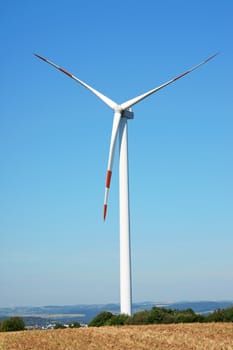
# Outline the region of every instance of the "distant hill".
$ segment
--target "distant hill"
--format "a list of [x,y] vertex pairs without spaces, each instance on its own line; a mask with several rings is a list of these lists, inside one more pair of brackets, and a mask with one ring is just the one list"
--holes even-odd
[[[13,316],[20,316],[24,318],[26,324],[30,325],[36,322],[41,324],[51,322],[72,322],[76,321],[84,323],[88,323],[98,314],[102,311],[109,311],[113,313],[119,313],[120,309],[118,304],[91,304],[87,305],[71,305],[55,306],[31,307],[0,308],[0,319],[2,319]],[[143,310],[148,310],[155,306],[168,308],[181,310],[190,308],[197,313],[204,314],[210,313],[217,309],[225,308],[233,305],[233,301],[187,301],[172,303],[150,302],[146,302],[133,303],[133,313]]]
[[197,313],[204,314],[210,313],[218,309],[223,309],[228,307],[233,306],[233,301],[199,301],[195,302],[183,302],[173,303],[168,306],[169,308],[174,309],[183,310],[181,309],[186,309],[190,308]]

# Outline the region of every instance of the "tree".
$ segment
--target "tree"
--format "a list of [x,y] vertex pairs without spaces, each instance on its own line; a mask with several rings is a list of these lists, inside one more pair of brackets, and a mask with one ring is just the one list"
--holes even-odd
[[210,322],[233,322],[233,307],[228,307],[230,308],[222,309],[218,309],[216,310],[212,313],[206,317],[206,320]]
[[204,318],[202,315],[198,314],[197,314],[190,308],[182,310],[175,310],[175,316],[174,323],[187,323],[200,322],[204,322]]
[[233,322],[233,307],[229,307],[225,309],[224,312],[224,317],[225,315],[224,320],[226,322]]
[[104,325],[110,325],[108,326],[117,325],[124,325],[126,324],[128,319],[129,319],[129,316],[125,314],[120,314],[118,315],[112,315],[112,317],[104,323],[106,324]]
[[0,330],[3,332],[13,331],[17,331],[24,330],[25,329],[25,325],[23,319],[19,317],[12,317],[10,318],[5,320],[1,323],[1,327]]
[[207,320],[210,322],[223,322],[224,320],[224,310],[222,309],[218,309],[216,310],[212,313],[206,317],[206,321]]
[[136,325],[140,325],[149,324],[149,311],[145,310],[144,311],[140,311],[132,315],[127,321],[128,324]]
[[174,321],[174,311],[170,309],[161,308],[157,307],[153,307],[149,312],[148,319],[149,323],[152,324],[173,323]]
[[106,311],[102,312],[95,317],[89,324],[90,327],[98,327],[106,325],[107,322],[112,318],[113,314],[111,312],[107,312]]

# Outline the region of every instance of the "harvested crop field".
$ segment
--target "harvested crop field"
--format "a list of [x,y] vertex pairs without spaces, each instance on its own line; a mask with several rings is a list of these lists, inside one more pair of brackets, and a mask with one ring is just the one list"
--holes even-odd
[[112,349],[117,350],[143,350],[147,349],[166,350],[233,350],[233,323],[212,323],[210,324],[188,324],[166,325],[132,326],[89,328],[40,331],[26,331],[7,333],[0,333],[0,350],[81,350],[101,350],[105,349],[108,350]]

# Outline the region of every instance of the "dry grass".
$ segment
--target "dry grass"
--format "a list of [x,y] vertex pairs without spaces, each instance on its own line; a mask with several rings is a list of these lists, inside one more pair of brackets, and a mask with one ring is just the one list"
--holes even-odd
[[213,323],[211,324],[189,324],[167,325],[135,326],[110,327],[75,329],[40,331],[27,331],[8,333],[0,333],[0,350],[106,350],[156,350],[233,350],[233,323]]

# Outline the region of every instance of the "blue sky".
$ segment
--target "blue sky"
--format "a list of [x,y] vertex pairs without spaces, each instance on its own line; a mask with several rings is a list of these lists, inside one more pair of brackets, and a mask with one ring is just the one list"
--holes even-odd
[[107,221],[103,223],[102,214],[105,179],[113,112],[94,96],[63,74],[33,56],[34,52],[49,58],[119,103],[138,95],[164,82],[218,51],[222,53],[204,66],[149,98],[134,107],[135,119],[129,122],[129,143],[133,301],[223,300],[232,299],[233,285],[233,185],[232,133],[233,129],[232,80],[233,46],[232,1],[134,1],[129,0],[107,1],[23,1],[3,1],[0,6],[1,72],[0,137],[0,282],[0,306],[96,303],[119,302],[118,165],[118,157],[115,158]]

